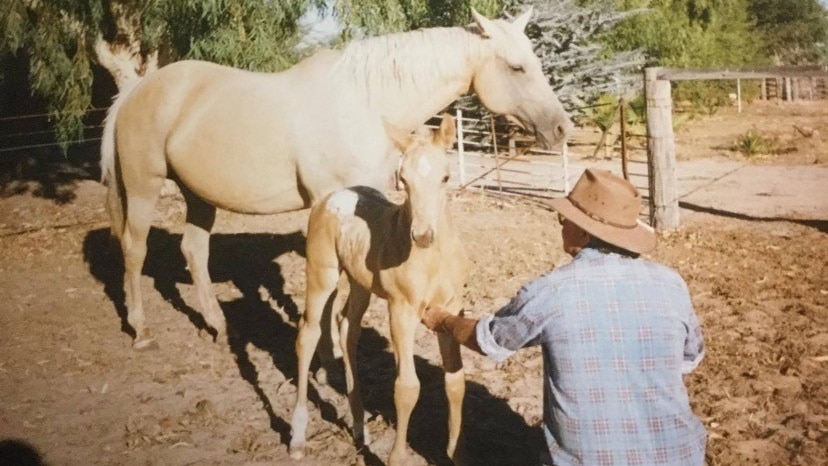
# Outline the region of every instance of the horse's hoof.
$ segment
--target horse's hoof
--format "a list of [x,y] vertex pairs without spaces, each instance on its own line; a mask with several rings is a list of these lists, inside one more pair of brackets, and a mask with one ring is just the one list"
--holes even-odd
[[289,448],[289,454],[292,459],[297,460],[304,458],[305,454],[305,446],[303,441],[301,444],[295,445],[291,444]]
[[154,338],[138,338],[133,341],[132,347],[134,351],[142,352],[143,351],[155,350],[159,348],[158,344]]

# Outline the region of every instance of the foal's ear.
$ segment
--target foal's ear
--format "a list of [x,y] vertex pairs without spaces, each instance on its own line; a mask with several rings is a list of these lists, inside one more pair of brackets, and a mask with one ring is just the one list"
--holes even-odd
[[519,31],[523,32],[525,29],[533,13],[533,6],[530,5],[528,9],[518,17],[514,19],[512,23]]
[[456,133],[455,119],[448,113],[443,114],[441,123],[439,127],[435,132],[433,139],[434,143],[446,149],[446,150],[451,149],[456,140]]
[[471,13],[474,20],[480,29],[483,37],[488,38],[492,37],[495,32],[495,27],[491,20],[487,18],[479,13],[473,8],[471,8]]
[[414,138],[411,134],[385,122],[383,123],[388,137],[394,145],[400,152],[405,153],[408,148],[412,143]]

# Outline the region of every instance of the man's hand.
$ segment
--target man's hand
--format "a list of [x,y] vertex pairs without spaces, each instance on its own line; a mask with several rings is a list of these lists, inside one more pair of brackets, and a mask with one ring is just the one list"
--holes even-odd
[[421,320],[424,325],[432,331],[441,332],[445,332],[446,330],[443,324],[447,317],[452,316],[444,308],[434,305],[436,306],[429,306],[425,308],[421,316]]

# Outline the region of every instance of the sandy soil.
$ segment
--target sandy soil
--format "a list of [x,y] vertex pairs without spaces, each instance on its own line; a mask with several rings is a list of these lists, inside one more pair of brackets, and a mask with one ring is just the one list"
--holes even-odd
[[[303,213],[257,217],[220,213],[211,247],[211,274],[224,312],[235,335],[225,348],[200,335],[203,322],[192,307],[197,300],[179,250],[184,206],[176,196],[162,199],[150,240],[144,281],[147,315],[161,349],[135,353],[123,323],[120,256],[110,241],[101,185],[93,181],[77,181],[62,188],[73,194],[60,203],[28,192],[0,199],[0,446],[0,461],[38,455],[45,464],[204,465],[268,464],[377,465],[385,462],[394,434],[393,384],[394,360],[389,348],[385,304],[374,300],[365,319],[359,366],[374,444],[357,451],[346,428],[347,408],[341,384],[313,385],[308,458],[295,464],[287,456],[290,417],[295,391],[294,325],[304,301]],[[687,380],[693,408],[709,429],[708,465],[828,465],[828,210],[799,215],[740,215],[721,201],[722,209],[685,209],[683,228],[662,236],[653,259],[677,268],[687,280],[707,339],[707,358]],[[452,200],[453,213],[475,264],[465,294],[466,307],[477,316],[504,305],[521,284],[568,260],[560,250],[559,228],[551,213],[530,201],[468,191]],[[524,350],[500,365],[465,351],[468,378],[464,428],[473,465],[530,465],[538,446],[541,409],[541,361],[536,350]],[[775,171],[777,165],[825,165],[828,152],[828,118],[823,103],[772,110],[771,104],[749,106],[741,116],[729,111],[708,120],[690,122],[677,132],[680,157],[691,161],[726,158]],[[446,411],[436,338],[423,328],[418,334],[417,370],[423,385],[409,435],[413,464],[445,464]],[[817,136],[795,138],[797,150],[764,158],[749,159],[717,148],[754,126],[773,125],[761,131],[791,134],[790,121],[819,129]],[[784,207],[786,198],[768,189],[762,198]],[[824,189],[810,195],[824,200]],[[715,182],[701,189],[714,193]]]

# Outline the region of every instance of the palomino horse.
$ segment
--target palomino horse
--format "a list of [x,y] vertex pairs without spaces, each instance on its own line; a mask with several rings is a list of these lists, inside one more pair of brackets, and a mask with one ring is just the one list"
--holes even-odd
[[139,278],[147,251],[146,240],[164,178],[176,179],[188,205],[181,248],[199,296],[199,311],[220,340],[226,339],[226,322],[212,289],[208,268],[209,237],[217,208],[248,214],[269,214],[306,208],[335,189],[359,184],[385,190],[396,166],[396,155],[382,123],[410,132],[466,92],[473,90],[490,111],[516,119],[548,146],[563,139],[572,124],[542,72],[541,65],[523,31],[531,11],[511,21],[488,19],[474,12],[475,23],[468,27],[434,28],[355,41],[342,52],[323,51],[285,71],[273,74],[255,73],[198,61],[179,61],[155,71],[121,92],[108,112],[102,142],[102,179],[109,187],[107,201],[114,235],[119,238],[124,258],[127,320],[135,332],[134,349],[150,347],[153,341],[145,322]]
[[[451,222],[446,190],[450,170],[445,152],[455,141],[454,119],[445,115],[440,126],[433,134],[413,138],[388,131],[403,153],[399,174],[407,196],[402,206],[392,203],[376,190],[364,187],[348,188],[331,194],[312,208],[307,231],[307,283],[306,308],[300,320],[296,347],[298,359],[297,401],[292,418],[291,457],[303,458],[308,419],[307,398],[309,367],[321,334],[321,318],[330,314],[340,274],[344,270],[350,283],[350,295],[340,320],[340,331],[348,395],[353,421],[353,433],[358,443],[369,444],[358,380],[355,373],[357,344],[360,336],[362,318],[372,293],[387,300],[390,319],[390,331],[397,367],[394,396],[397,418],[396,437],[390,454],[389,465],[401,464],[407,456],[406,439],[410,415],[418,398],[420,385],[414,367],[414,340],[422,309],[429,304],[439,304],[459,314],[463,289],[470,261]],[[448,336],[440,334],[439,341],[445,372],[445,383],[449,406],[449,430],[448,453],[451,458],[457,451],[465,384],[459,345]]]

